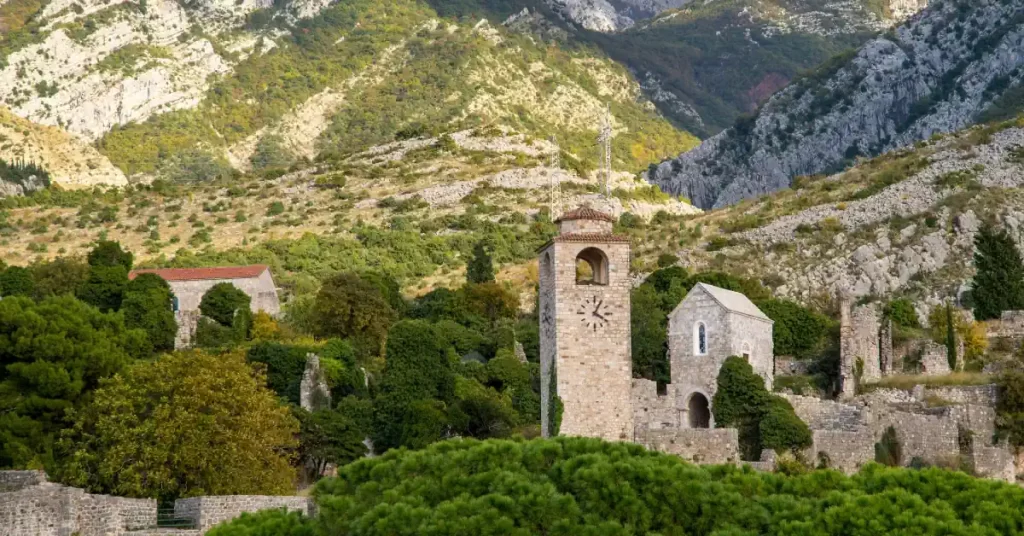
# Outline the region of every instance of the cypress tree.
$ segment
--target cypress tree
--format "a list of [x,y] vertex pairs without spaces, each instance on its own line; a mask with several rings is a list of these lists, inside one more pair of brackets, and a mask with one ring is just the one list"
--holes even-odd
[[473,252],[473,257],[467,266],[467,281],[470,283],[486,283],[495,281],[495,276],[493,262],[490,254],[486,249],[483,241],[476,243]]
[[985,223],[980,229],[975,238],[974,264],[977,272],[972,285],[972,293],[975,305],[974,309],[975,317],[979,320],[999,318],[1003,311],[1024,309],[1024,264],[1013,240],[1005,230],[997,230]]
[[946,309],[946,324],[947,322],[946,336],[947,358],[951,371],[956,371],[958,358],[957,351],[957,346],[952,304],[947,302]]

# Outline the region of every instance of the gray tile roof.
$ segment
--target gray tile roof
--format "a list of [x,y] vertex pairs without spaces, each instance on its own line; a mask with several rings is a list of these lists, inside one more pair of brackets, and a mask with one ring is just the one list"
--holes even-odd
[[706,292],[717,302],[723,307],[730,311],[765,320],[771,321],[751,300],[741,293],[724,289],[704,283],[697,283],[696,287],[699,287]]

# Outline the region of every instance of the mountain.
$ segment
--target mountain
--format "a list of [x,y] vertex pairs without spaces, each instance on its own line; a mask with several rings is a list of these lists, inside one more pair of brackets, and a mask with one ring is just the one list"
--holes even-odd
[[781,31],[795,30],[821,34],[852,33],[865,28],[885,28],[891,20],[902,20],[927,5],[927,0],[860,0],[846,1],[824,0],[758,0],[738,2],[730,0],[714,0],[697,2],[690,0],[546,0],[547,4],[562,17],[590,31],[611,32],[623,31],[665,12],[681,8],[708,9],[719,9],[724,6],[730,9],[740,6],[738,11],[750,18],[759,18],[772,23]]
[[480,127],[509,128],[536,139],[555,137],[568,158],[588,164],[596,158],[595,135],[607,112],[611,114],[615,166],[633,170],[696,145],[697,139],[672,127],[645,98],[628,71],[593,48],[567,47],[516,33],[479,19],[457,21],[440,18],[431,5],[413,0],[323,2],[312,0],[272,3],[244,0],[239,2],[152,0],[141,2],[7,0],[0,8],[4,26],[0,49],[0,98],[16,116],[64,131],[90,144],[126,175],[193,180],[252,170],[252,157],[274,160],[279,167],[328,155],[350,155],[382,143]]
[[952,132],[979,121],[1011,117],[1024,106],[1024,54],[1024,0],[945,0],[935,3],[903,25],[865,44],[857,51],[839,56],[775,94],[757,113],[707,141],[693,151],[650,169],[649,178],[668,192],[689,196],[701,208],[722,207],[743,199],[788,187],[794,177],[834,172],[850,165],[860,156],[873,156],[927,139],[936,133]]

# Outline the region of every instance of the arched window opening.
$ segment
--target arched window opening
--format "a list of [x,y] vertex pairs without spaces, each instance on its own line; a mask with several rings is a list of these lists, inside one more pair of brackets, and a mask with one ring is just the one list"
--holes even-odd
[[694,393],[691,397],[688,404],[689,424],[691,428],[710,428],[710,411],[708,399],[702,393]]
[[694,331],[694,355],[707,355],[708,351],[707,328],[703,322],[698,322]]
[[749,343],[744,342],[742,346],[742,356],[747,362],[751,362],[751,347]]
[[607,285],[609,280],[609,265],[607,257],[601,250],[592,247],[587,248],[580,252],[576,259],[576,284],[581,285]]

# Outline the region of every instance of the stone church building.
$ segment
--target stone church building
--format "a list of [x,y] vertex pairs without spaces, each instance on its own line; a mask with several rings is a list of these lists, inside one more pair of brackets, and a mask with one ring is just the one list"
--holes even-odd
[[280,315],[280,303],[275,283],[268,265],[250,265],[248,266],[195,268],[142,269],[131,271],[128,278],[133,279],[141,274],[148,273],[156,274],[165,280],[171,288],[174,302],[173,306],[178,326],[175,348],[190,347],[199,317],[199,306],[203,295],[211,288],[219,283],[230,283],[250,296],[250,308],[254,313],[263,311],[273,316]]
[[729,356],[745,356],[771,389],[773,375],[772,321],[742,294],[704,284],[697,284],[669,317],[669,354],[672,384],[666,387],[670,395],[658,395],[656,386],[633,379],[630,336],[630,292],[633,284],[629,275],[630,245],[627,237],[613,234],[613,217],[584,206],[558,218],[559,234],[539,250],[542,399],[542,430],[550,434],[553,415],[550,389],[554,388],[563,406],[559,433],[633,441],[654,423],[655,429],[712,428],[711,404],[720,367]]
[[[559,234],[539,249],[539,304],[542,417],[542,434],[596,437],[612,441],[630,441],[701,464],[741,463],[738,430],[715,427],[712,403],[721,366],[729,356],[743,356],[771,390],[776,376],[772,321],[744,295],[705,284],[696,285],[669,316],[668,339],[671,383],[660,387],[653,381],[632,378],[630,306],[630,243],[626,236],[613,234],[613,218],[588,207],[570,211],[557,220]],[[919,386],[912,392],[880,388],[837,401],[778,392],[812,431],[812,446],[802,453],[807,461],[852,473],[874,460],[876,443],[892,428],[902,445],[904,466],[916,459],[932,464],[947,463],[950,459],[967,460],[977,475],[1013,482],[1015,455],[1004,442],[996,443],[994,431],[996,389],[994,385],[937,387]],[[887,369],[878,356],[892,352],[879,346],[878,325],[873,316],[844,310],[841,376],[848,376],[854,357],[863,362],[880,362],[863,370]],[[742,462],[767,471],[775,468],[775,452],[765,451],[757,462]],[[929,400],[951,400],[947,406],[934,407]],[[854,335],[862,331],[863,340],[853,345]]]

